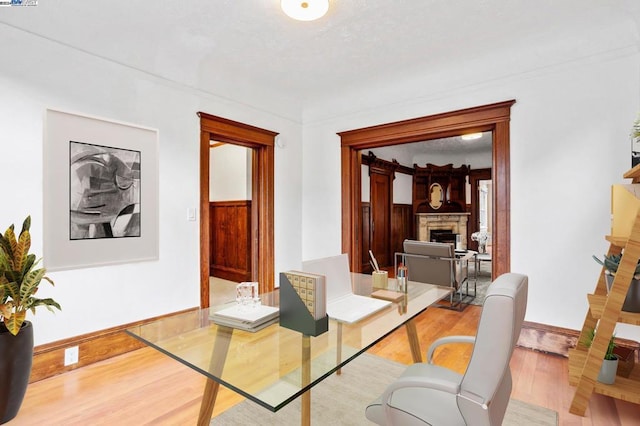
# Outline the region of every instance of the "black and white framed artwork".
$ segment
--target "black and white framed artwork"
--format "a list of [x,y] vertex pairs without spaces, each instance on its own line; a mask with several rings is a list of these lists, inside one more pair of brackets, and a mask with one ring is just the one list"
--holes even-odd
[[59,111],[47,110],[45,119],[44,162],[44,265],[51,271],[158,259],[158,164],[157,131],[149,128]]
[[140,195],[141,187],[140,182],[141,152],[137,151],[70,141],[69,146],[69,159],[70,167],[69,182],[70,218],[69,231],[71,240],[102,238],[140,237],[140,212],[141,208]]

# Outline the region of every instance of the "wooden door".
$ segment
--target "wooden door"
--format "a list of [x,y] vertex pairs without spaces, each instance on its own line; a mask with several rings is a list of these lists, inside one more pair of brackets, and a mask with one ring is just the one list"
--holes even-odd
[[370,242],[371,249],[381,267],[392,265],[393,261],[391,251],[391,216],[392,194],[392,174],[382,172],[378,172],[370,169],[370,217],[371,222],[370,231],[371,235]]

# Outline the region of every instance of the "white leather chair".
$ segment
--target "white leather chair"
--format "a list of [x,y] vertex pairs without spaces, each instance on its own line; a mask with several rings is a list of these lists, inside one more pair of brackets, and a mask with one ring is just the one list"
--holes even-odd
[[[380,425],[396,425],[400,426],[425,425],[445,426],[454,425],[472,425],[476,426],[501,425],[509,401],[512,385],[509,362],[519,336],[526,308],[528,285],[528,277],[520,274],[509,273],[500,276],[490,285],[484,303],[476,336],[450,336],[439,339],[432,344],[427,353],[427,363],[417,363],[408,367],[404,373],[386,389],[383,395],[366,408],[366,418]],[[444,343],[474,343],[473,352],[465,373],[461,375],[446,368],[432,364],[434,350]]]

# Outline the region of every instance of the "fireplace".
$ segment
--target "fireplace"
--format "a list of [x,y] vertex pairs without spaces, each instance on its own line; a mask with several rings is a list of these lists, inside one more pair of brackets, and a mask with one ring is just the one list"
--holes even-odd
[[[456,243],[455,236],[458,236],[460,240],[456,247],[462,249],[467,249],[467,224],[469,213],[446,213],[442,214],[436,213],[416,213],[416,219],[417,239],[421,241],[433,241],[434,235],[441,234],[445,234],[445,236],[439,236],[435,238],[447,238],[446,234],[450,234],[448,242]],[[453,239],[450,238],[451,235],[454,235]]]
[[432,229],[429,233],[429,241],[434,242],[446,243],[450,243],[455,244],[458,234],[454,233],[452,229]]

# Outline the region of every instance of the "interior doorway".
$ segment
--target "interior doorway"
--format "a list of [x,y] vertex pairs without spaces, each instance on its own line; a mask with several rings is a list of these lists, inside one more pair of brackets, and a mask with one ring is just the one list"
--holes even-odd
[[472,232],[483,232],[490,236],[493,231],[493,187],[491,178],[492,174],[491,169],[478,169],[470,171],[469,179],[472,209],[469,220],[471,226],[469,228],[468,245],[473,250],[478,251],[479,247],[478,241],[471,238]]
[[251,268],[251,281],[259,281],[261,293],[272,291],[274,286],[274,174],[274,150],[275,138],[278,133],[204,113],[199,111],[200,124],[200,306],[204,308],[210,306],[210,287],[209,283],[211,246],[210,235],[210,210],[209,195],[210,173],[210,140],[246,147],[252,149],[251,192],[252,205],[250,222],[251,248],[250,258]]
[[361,150],[453,136],[468,133],[492,131],[492,151],[493,215],[492,219],[493,237],[493,250],[492,276],[498,276],[510,270],[510,173],[509,124],[511,107],[516,101],[514,100],[440,114],[338,133],[341,137],[342,193],[342,251],[349,254],[352,271],[361,271],[361,237],[358,224],[362,223],[360,204],[361,186]]
[[210,240],[210,276],[237,283],[245,281],[251,281],[252,276],[251,253],[251,222],[252,210],[251,177],[253,150],[242,146],[215,141],[211,141],[210,148],[210,179],[209,192]]

